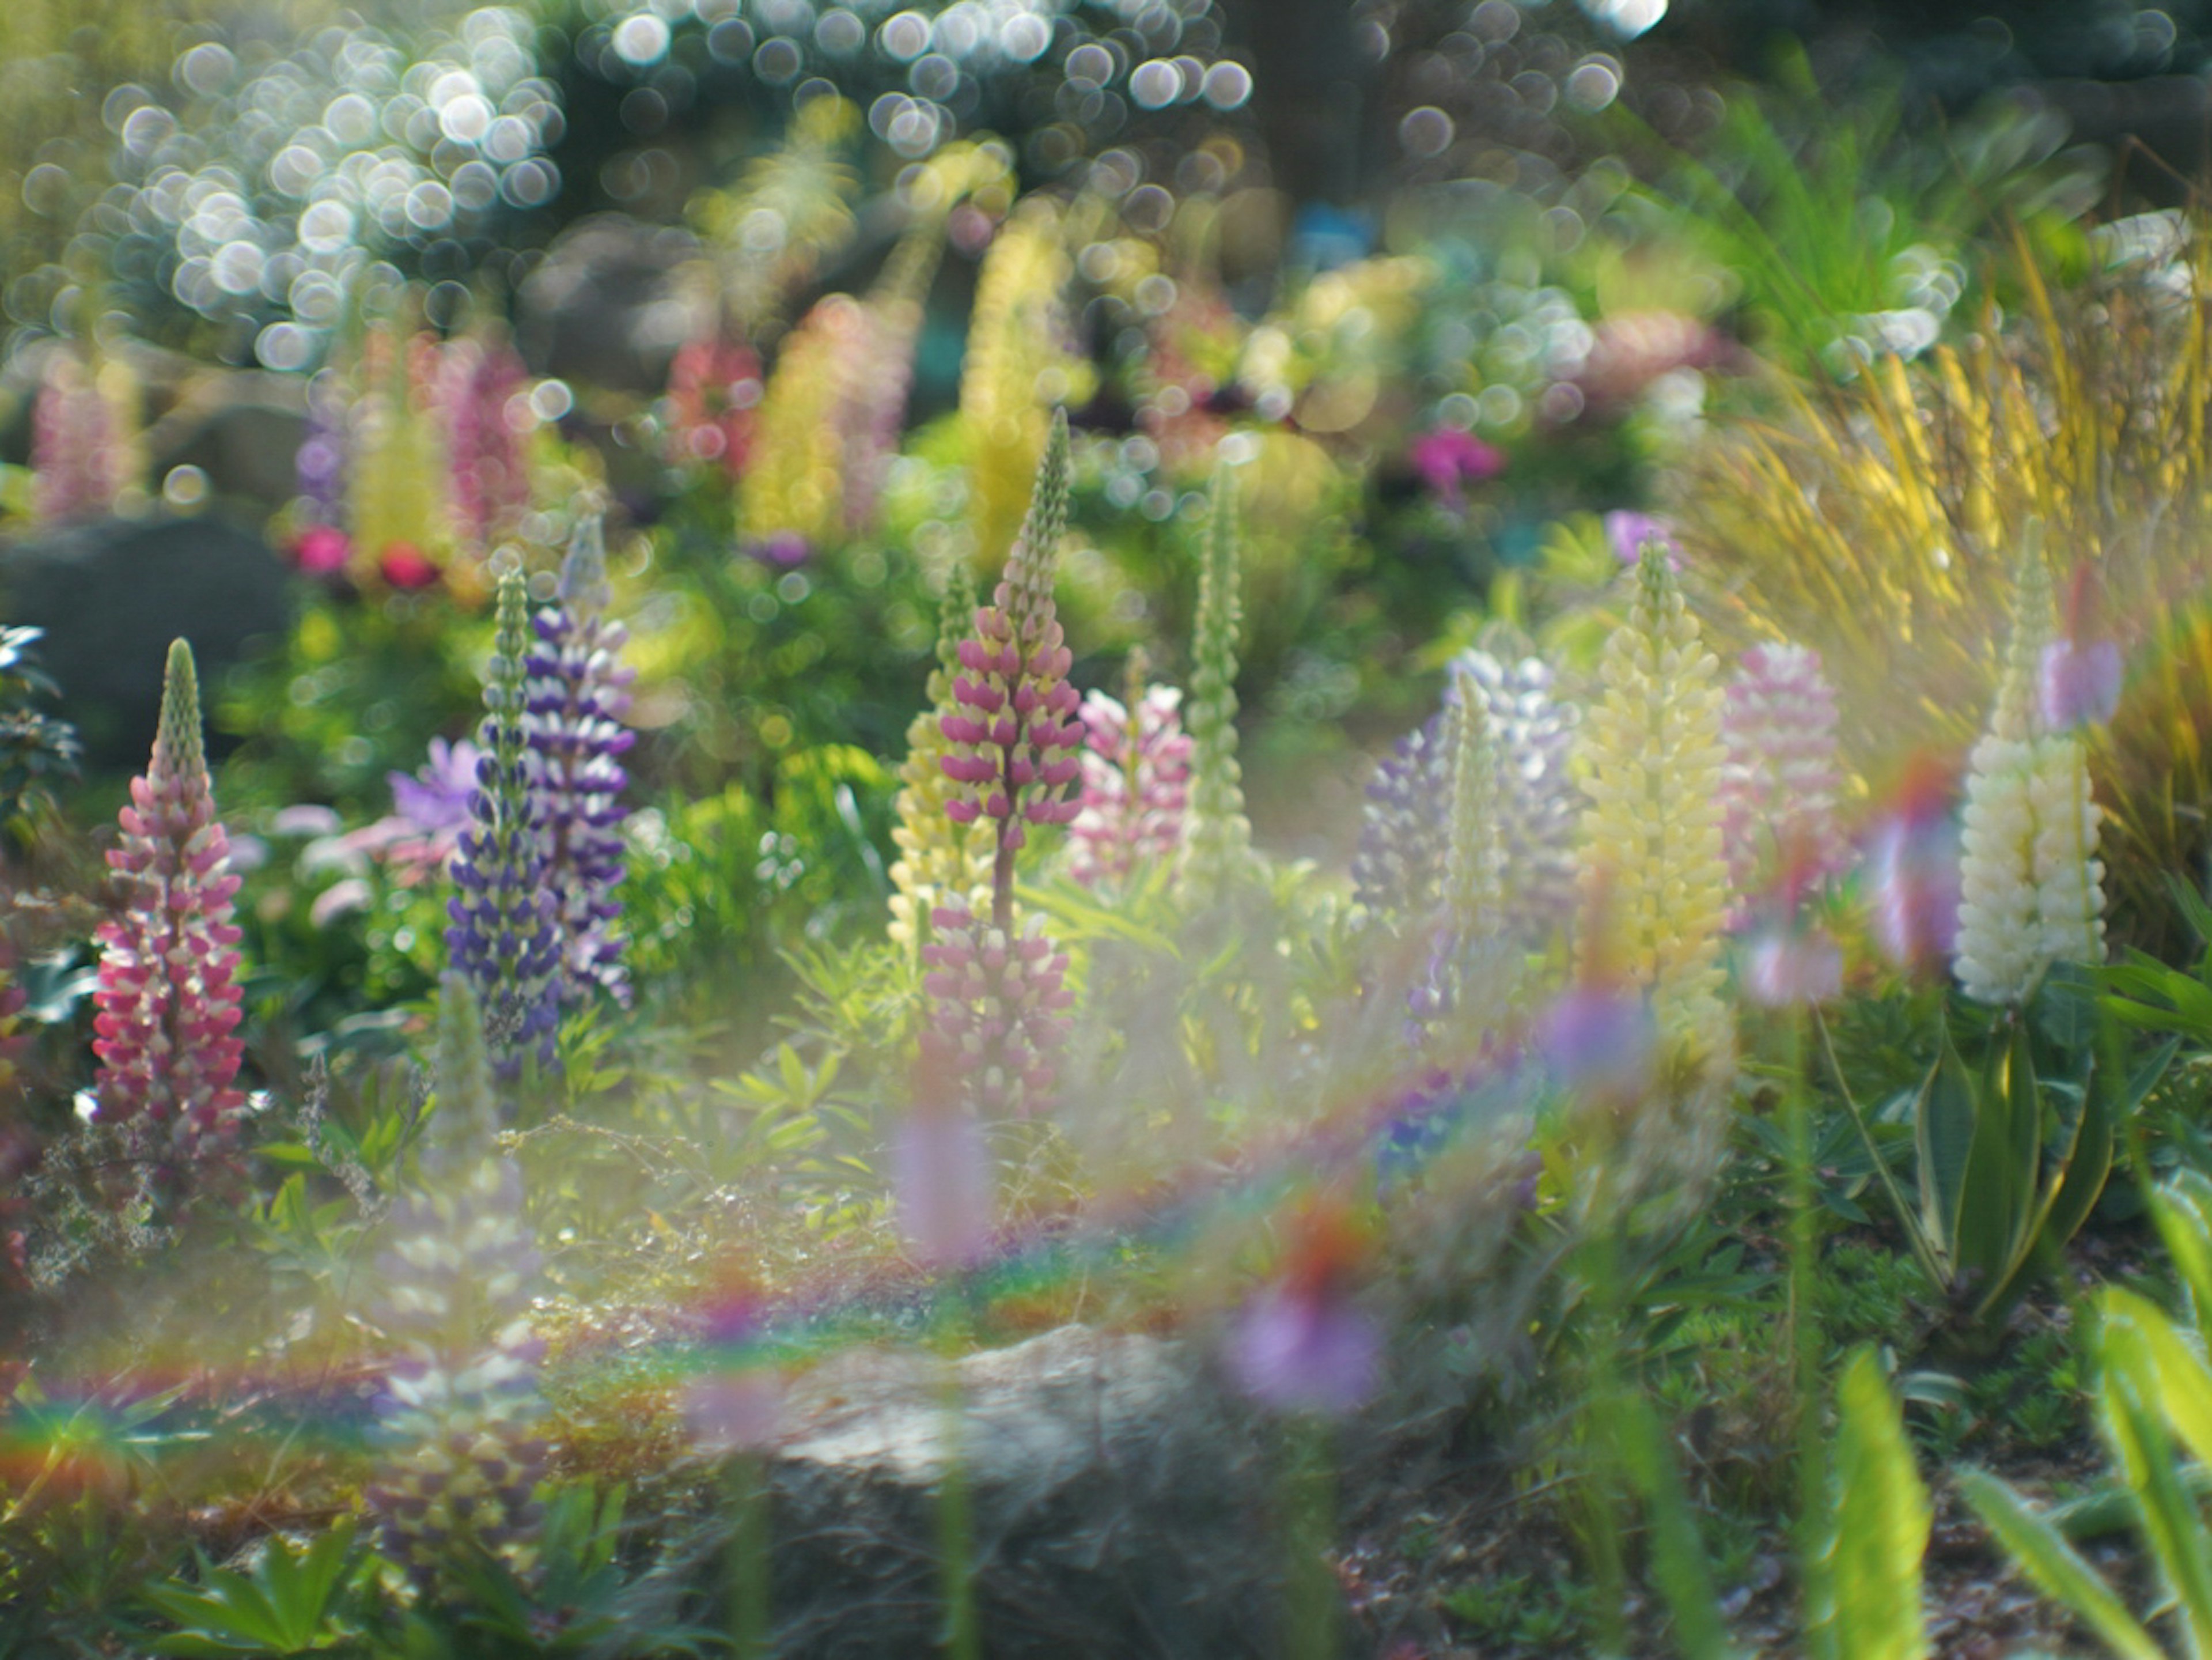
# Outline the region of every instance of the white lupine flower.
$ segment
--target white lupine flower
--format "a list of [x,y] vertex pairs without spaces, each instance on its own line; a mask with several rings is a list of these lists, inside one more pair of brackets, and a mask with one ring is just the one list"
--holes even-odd
[[2095,857],[2101,812],[2091,798],[2085,751],[2077,737],[2048,727],[2037,702],[2037,674],[2055,621],[2050,577],[2039,555],[2032,550],[2022,567],[2014,639],[1990,729],[1972,751],[1966,787],[1956,973],[1968,996],[1987,1003],[2018,1002],[2051,962],[2062,960],[2100,961],[2103,956],[2103,864]]

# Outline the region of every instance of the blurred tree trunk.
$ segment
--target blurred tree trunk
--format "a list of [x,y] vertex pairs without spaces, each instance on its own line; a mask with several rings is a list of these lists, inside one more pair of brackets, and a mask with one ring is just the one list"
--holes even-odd
[[1356,42],[1351,0],[1221,0],[1230,43],[1249,52],[1254,72],[1255,113],[1266,143],[1275,184],[1297,204],[1320,201],[1348,207],[1359,195],[1362,175],[1363,107],[1370,65]]

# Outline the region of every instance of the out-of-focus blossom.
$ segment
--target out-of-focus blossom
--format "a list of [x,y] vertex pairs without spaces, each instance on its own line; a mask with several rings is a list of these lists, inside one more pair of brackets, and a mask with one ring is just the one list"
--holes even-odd
[[298,803],[278,810],[269,820],[268,827],[270,834],[280,837],[310,837],[337,834],[343,828],[343,820],[334,810],[324,805],[313,803]]
[[750,544],[753,553],[764,562],[779,569],[792,569],[805,563],[811,555],[812,548],[807,539],[798,532],[786,530],[775,532]]
[[510,415],[529,376],[525,365],[503,337],[464,337],[447,341],[439,357],[435,395],[444,427],[452,502],[459,525],[469,544],[480,554],[488,551],[532,507],[531,479],[522,435]]
[[1274,1410],[1340,1417],[1356,1410],[1372,1396],[1380,1381],[1383,1345],[1379,1324],[1356,1300],[1357,1280],[1366,1254],[1364,1242],[1340,1207],[1323,1201],[1304,1207],[1290,1222],[1291,1235],[1280,1272],[1237,1311],[1229,1333],[1227,1359],[1231,1375],[1245,1394]]
[[2049,573],[2038,549],[2025,556],[2018,587],[2013,642],[1990,726],[1970,757],[1961,839],[1960,892],[1955,971],[1966,994],[1987,1003],[2018,1002],[2053,960],[2101,962],[2104,953],[2102,863],[2095,857],[2101,811],[2092,797],[2085,751],[2078,735],[2045,725],[2037,686],[2054,622]]
[[1566,1091],[1601,1101],[1632,1101],[1647,1087],[1655,1075],[1658,1053],[1658,1030],[1647,1001],[1631,987],[1590,978],[1571,986],[1547,1009],[1538,1026],[1538,1049],[1552,1078]]
[[1066,1040],[1073,994],[1064,985],[1068,960],[1045,932],[1042,914],[1032,912],[1019,927],[1003,927],[972,914],[963,900],[951,897],[933,912],[931,941],[921,949],[932,1011],[921,1039],[924,1064],[940,1074],[960,1079],[963,1095],[989,1117],[1030,1116],[1050,1100],[1055,1080],[1054,1057]]
[[137,459],[121,405],[136,392],[120,361],[112,359],[94,367],[71,350],[58,348],[47,355],[33,414],[32,454],[33,510],[40,520],[49,522],[111,513],[122,492],[134,482]]
[[121,843],[106,855],[127,899],[124,915],[100,925],[94,1049],[100,1061],[94,1087],[100,1118],[151,1134],[157,1163],[173,1175],[173,1163],[216,1155],[233,1136],[246,1103],[234,1084],[243,1050],[235,1031],[242,1015],[233,900],[240,879],[229,871],[228,838],[216,812],[204,748],[193,658],[180,639],[169,650],[160,723],[148,772],[131,783],[131,801],[120,811]]
[[1923,971],[1950,954],[1956,939],[1960,893],[1959,842],[1950,818],[1948,774],[1932,757],[1916,757],[1888,802],[1876,816],[1866,847],[1866,879],[1875,939],[1890,961],[1910,971]]
[[464,829],[469,821],[471,797],[476,787],[483,753],[473,742],[465,739],[451,744],[434,737],[429,741],[427,762],[414,775],[394,771],[387,775],[397,812],[425,836]]
[[2124,679],[2120,648],[2116,641],[2102,636],[2100,579],[2094,562],[2086,560],[2077,566],[2069,589],[2063,635],[2045,645],[2039,664],[2039,686],[2043,723],[2051,733],[2064,733],[2110,721],[2117,709]]
[[401,338],[394,329],[377,328],[364,343],[360,374],[362,387],[350,410],[345,525],[353,544],[353,571],[363,587],[380,582],[402,591],[426,587],[436,581],[453,550],[453,532],[448,496],[448,459],[432,406],[436,350],[428,337]]
[[1763,931],[1751,939],[1745,954],[1742,980],[1746,993],[1755,1001],[1770,1007],[1785,1007],[1830,1001],[1840,995],[1842,988],[1842,956],[1839,946],[1821,929],[1785,923]]
[[1503,472],[1507,463],[1503,451],[1461,429],[1447,426],[1437,429],[1414,441],[1408,453],[1408,459],[1432,496],[1442,502],[1456,505],[1463,502],[1465,483],[1483,482]]
[[438,581],[441,569],[411,543],[387,544],[377,559],[377,571],[384,581],[397,591],[410,592],[427,588]]
[[319,524],[307,527],[293,544],[295,562],[304,574],[319,576],[334,575],[344,569],[351,556],[351,544],[343,532],[332,526]]
[[317,896],[310,906],[309,918],[312,927],[321,929],[344,915],[368,909],[374,901],[374,890],[365,879],[346,876]]
[[682,1393],[682,1412],[695,1444],[710,1455],[724,1455],[763,1446],[775,1434],[780,1420],[783,1389],[780,1373],[762,1352],[763,1300],[751,1286],[735,1282],[719,1288],[703,1313],[708,1368],[688,1383]]
[[[325,367],[309,380],[307,394],[307,431],[295,459],[297,489],[314,527],[336,528],[344,514],[347,486],[349,400],[342,379],[337,369]],[[328,569],[308,566],[303,551],[301,562],[304,569]]]
[[1746,650],[1728,687],[1723,726],[1728,757],[1723,774],[1723,837],[1732,880],[1739,897],[1751,896],[1780,875],[1784,857],[1796,863],[1796,878],[1814,886],[1849,869],[1852,851],[1838,822],[1844,780],[1837,757],[1835,695],[1822,674],[1818,653],[1792,644],[1760,644]]
[[676,465],[702,464],[717,466],[733,480],[742,476],[746,468],[763,384],[759,357],[748,347],[715,337],[694,339],[679,348],[672,363],[666,397],[670,462]]
[[900,1232],[915,1260],[934,1269],[961,1269],[974,1266],[988,1255],[991,1243],[994,1207],[989,1152],[981,1127],[972,1115],[952,1105],[926,1100],[896,1128],[890,1146],[891,1183]]
[[1125,883],[1153,861],[1173,859],[1182,845],[1188,787],[1190,740],[1182,731],[1178,710],[1182,695],[1178,689],[1152,684],[1138,697],[1134,721],[1123,703],[1099,690],[1088,694],[1078,713],[1085,731],[1079,811],[1070,830],[1069,870],[1085,885]]
[[1655,1016],[1668,1039],[1683,1043],[1709,1063],[1732,1047],[1720,957],[1729,886],[1722,834],[1723,692],[1715,681],[1717,669],[1662,548],[1647,541],[1633,577],[1634,594],[1626,618],[1607,641],[1601,667],[1605,696],[1588,716],[1586,792],[1592,804],[1583,815],[1584,867],[1592,895],[1603,885],[1610,903],[1598,908],[1583,946],[1586,963],[1603,962],[1650,995]]
[[1602,522],[1608,543],[1616,556],[1624,565],[1636,565],[1640,560],[1645,544],[1657,544],[1673,569],[1680,571],[1682,556],[1671,521],[1662,516],[1632,510],[1619,510],[1605,514]]
[[1704,369],[1720,362],[1729,349],[1726,339],[1699,318],[1665,309],[1622,313],[1601,319],[1595,327],[1592,344],[1577,380],[1589,404],[1601,409],[1616,408],[1633,398],[1658,377],[1681,369]]

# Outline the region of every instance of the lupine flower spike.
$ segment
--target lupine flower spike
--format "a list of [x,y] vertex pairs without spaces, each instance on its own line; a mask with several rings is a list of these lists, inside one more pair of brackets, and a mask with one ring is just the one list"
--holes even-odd
[[1605,693],[1589,719],[1587,791],[1592,804],[1583,815],[1585,882],[1607,885],[1610,903],[1600,909],[1595,927],[1605,937],[1583,941],[1584,955],[1601,954],[1648,994],[1662,1032],[1703,1063],[1720,1062],[1733,1048],[1728,1014],[1721,999],[1720,947],[1727,897],[1720,788],[1726,752],[1723,740],[1723,693],[1717,683],[1717,670],[1662,547],[1647,540],[1633,575],[1634,593],[1627,617],[1608,640],[1600,669]]
[[573,1001],[602,988],[626,1005],[629,995],[615,892],[624,873],[625,855],[621,828],[628,815],[618,801],[628,779],[621,761],[635,736],[622,725],[635,672],[618,663],[627,631],[605,615],[611,599],[600,520],[594,515],[579,526],[561,571],[557,605],[542,610],[533,622],[537,638],[527,654],[525,723],[532,790],[545,856],[544,875],[560,937],[562,996]]
[[1250,853],[1250,830],[1245,812],[1237,751],[1236,683],[1242,617],[1241,558],[1233,478],[1224,465],[1216,471],[1194,631],[1188,725],[1192,743],[1192,775],[1183,874],[1201,892],[1218,892],[1245,869]]
[[179,639],[170,648],[161,719],[148,772],[131,783],[131,802],[120,811],[121,844],[106,856],[127,896],[125,913],[100,926],[94,1049],[100,1061],[94,1087],[100,1119],[128,1126],[149,1138],[158,1166],[208,1158],[230,1140],[245,1102],[234,1085],[243,1049],[235,1031],[241,1017],[233,899],[240,880],[228,871],[228,838],[216,815],[204,749],[193,658],[187,642]]
[[1070,828],[1069,872],[1085,885],[1124,885],[1158,861],[1176,857],[1184,835],[1191,744],[1180,727],[1178,689],[1145,684],[1146,656],[1139,648],[1130,652],[1126,701],[1118,701],[1097,690],[1087,695],[1079,712],[1085,730],[1079,812]]
[[116,358],[89,363],[69,349],[57,348],[47,357],[33,410],[32,441],[33,505],[38,519],[49,522],[113,512],[119,496],[136,482],[141,465],[128,411],[137,393],[126,368]]
[[538,1427],[546,1408],[537,1381],[544,1345],[532,1333],[526,1311],[539,1259],[524,1211],[521,1171],[495,1148],[498,1114],[483,1041],[483,1016],[465,978],[449,970],[441,987],[434,1116],[419,1187],[396,1203],[388,1224],[390,1244],[380,1257],[379,1324],[402,1348],[375,1408],[384,1459],[365,1496],[380,1521],[384,1549],[429,1588],[437,1563],[450,1560],[456,1536],[500,1556],[525,1575],[533,1568],[538,1507],[532,1493],[544,1472],[546,1449]]
[[1848,870],[1852,853],[1838,824],[1844,781],[1837,757],[1837,711],[1834,694],[1823,676],[1818,653],[1792,644],[1761,644],[1747,650],[1728,686],[1723,726],[1729,758],[1723,774],[1723,836],[1732,882],[1740,898],[1759,894],[1782,877],[1786,861],[1795,879],[1810,889]]
[[966,895],[946,894],[932,914],[933,940],[921,950],[933,1010],[921,1044],[924,1079],[958,1079],[971,1102],[989,1116],[1027,1116],[1048,1098],[1054,1079],[1051,1055],[1065,1038],[1071,994],[1062,986],[1067,960],[1045,933],[1041,914],[1018,921],[1013,905],[1013,865],[1031,826],[1068,823],[1079,809],[1063,794],[1079,772],[1078,695],[1065,678],[1072,660],[1054,613],[1053,586],[1066,506],[1068,441],[1065,417],[1054,419],[1032,504],[991,605],[975,611],[974,635],[960,644],[952,708],[938,721],[948,748],[938,764],[957,787],[945,808],[956,825],[988,824],[995,835],[988,918],[975,915]]
[[1413,991],[1410,1006],[1416,1021],[1434,1023],[1462,1009],[1476,947],[1501,937],[1504,893],[1503,850],[1498,831],[1499,766],[1489,723],[1487,701],[1469,678],[1462,675],[1445,714],[1444,742],[1449,754],[1445,845],[1440,905],[1435,916],[1426,977]]
[[453,510],[459,528],[479,557],[489,553],[532,508],[532,486],[527,456],[512,409],[529,375],[526,365],[501,334],[462,337],[446,344],[438,367],[438,398],[444,421]]
[[471,826],[463,835],[451,869],[459,891],[450,901],[447,943],[451,963],[467,978],[483,1006],[488,1037],[502,1075],[513,1075],[526,1049],[534,1046],[542,1061],[552,1060],[556,1025],[561,953],[527,749],[525,654],[529,637],[526,577],[511,569],[500,578],[495,636],[484,696],[488,712],[480,727],[477,787],[471,798]]
[[958,650],[976,611],[972,579],[964,561],[955,562],[948,576],[940,617],[937,666],[927,680],[928,705],[915,716],[908,731],[908,756],[901,769],[893,839],[901,852],[890,873],[895,890],[889,904],[893,918],[887,933],[892,939],[918,950],[932,911],[950,895],[969,904],[986,903],[994,849],[994,830],[989,822],[956,823],[945,806],[965,788],[948,776],[941,763],[952,749],[941,727],[944,717],[959,714],[951,687],[961,671]]
[[2032,541],[2020,567],[2012,643],[1990,726],[1970,757],[1963,824],[1956,974],[1969,997],[1990,1004],[2020,1003],[2053,961],[2103,961],[2103,864],[2095,857],[2101,812],[2091,796],[2085,747],[2074,730],[2053,727],[2038,694],[2055,621],[2051,578],[2039,544]]

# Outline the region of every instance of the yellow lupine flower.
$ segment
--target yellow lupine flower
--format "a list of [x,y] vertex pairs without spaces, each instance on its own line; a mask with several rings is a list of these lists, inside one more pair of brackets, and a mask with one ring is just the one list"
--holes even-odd
[[1705,645],[1663,550],[1647,543],[1633,579],[1637,591],[1626,618],[1608,640],[1600,667],[1605,693],[1585,725],[1586,792],[1592,804],[1583,818],[1583,878],[1587,890],[1604,895],[1583,949],[1590,968],[1621,976],[1648,992],[1662,1029],[1704,1062],[1721,1060],[1732,1047],[1721,961],[1728,885],[1719,785],[1726,754],[1717,660]]

